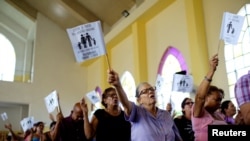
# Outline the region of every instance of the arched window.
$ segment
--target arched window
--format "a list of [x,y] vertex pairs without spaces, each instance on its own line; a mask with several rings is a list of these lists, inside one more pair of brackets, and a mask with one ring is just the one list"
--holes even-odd
[[34,58],[35,38],[36,22],[21,12],[6,1],[0,0],[0,16],[1,14],[0,23],[0,80],[5,81],[18,82],[33,83],[33,76],[34,66],[33,68]]
[[129,71],[126,71],[122,74],[121,79],[121,83],[125,92],[126,92],[127,96],[129,100],[135,102],[136,104],[135,94],[135,90],[136,88],[134,79],[132,75]]
[[236,106],[237,106],[237,104],[234,93],[234,86],[236,82],[242,75],[247,74],[248,70],[250,70],[250,21],[250,4],[247,4],[241,8],[238,13],[238,15],[243,16],[245,17],[244,21],[238,41],[238,45],[233,45],[225,43],[224,50],[225,59],[227,76],[228,80],[229,92],[229,97]]
[[15,51],[11,43],[4,35],[0,33],[0,80],[8,81],[12,81],[14,80],[15,68],[16,60]]
[[173,109],[178,110],[176,111],[181,111],[181,104],[182,100],[186,97],[190,97],[190,94],[177,92],[172,92],[172,87],[173,77],[175,73],[180,71],[185,70],[188,74],[187,67],[186,63],[184,59],[184,58],[179,50],[173,47],[168,47],[164,53],[160,63],[158,71],[158,75],[161,75],[164,80],[164,86],[160,87],[162,88],[161,93],[158,93],[158,97],[157,99],[158,103],[157,103],[159,108],[166,109],[166,107],[167,103],[171,102]]

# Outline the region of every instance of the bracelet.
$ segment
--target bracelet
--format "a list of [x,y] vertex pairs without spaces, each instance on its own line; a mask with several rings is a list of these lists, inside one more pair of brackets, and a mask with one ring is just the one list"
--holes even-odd
[[213,80],[206,77],[208,76],[206,76],[203,78],[209,82],[211,82]]

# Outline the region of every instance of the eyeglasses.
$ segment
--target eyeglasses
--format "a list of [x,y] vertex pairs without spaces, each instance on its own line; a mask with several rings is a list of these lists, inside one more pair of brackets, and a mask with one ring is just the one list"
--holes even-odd
[[108,94],[107,97],[109,97],[113,98],[117,96],[117,94],[115,93],[111,93],[113,94]]
[[189,104],[193,105],[195,103],[193,102],[186,102],[185,105],[191,105]]
[[140,95],[149,93],[149,91],[155,92],[156,88],[155,86],[153,87],[148,88],[141,90],[141,91],[138,96],[140,96]]

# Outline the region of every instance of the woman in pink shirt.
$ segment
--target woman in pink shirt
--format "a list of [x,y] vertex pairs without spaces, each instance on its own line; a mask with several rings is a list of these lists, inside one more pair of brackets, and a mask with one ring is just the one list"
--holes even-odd
[[200,84],[196,93],[195,102],[193,106],[192,113],[192,123],[193,129],[195,133],[195,141],[207,141],[208,139],[208,125],[225,125],[228,124],[224,121],[223,116],[220,112],[216,112],[216,111],[220,106],[223,96],[220,89],[215,86],[211,86],[210,84],[212,80],[214,74],[218,65],[219,60],[218,59],[218,54],[215,54],[210,61],[210,68],[207,74]]

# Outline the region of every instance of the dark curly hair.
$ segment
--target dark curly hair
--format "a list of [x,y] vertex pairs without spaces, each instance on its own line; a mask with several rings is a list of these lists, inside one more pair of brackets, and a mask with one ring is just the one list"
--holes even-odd
[[221,89],[215,86],[211,85],[208,90],[207,96],[208,95],[209,95],[213,92],[217,91],[221,93],[223,99],[224,97],[224,91]]
[[107,88],[106,88],[103,93],[102,96],[102,101],[101,102],[104,107],[107,108],[107,104],[103,101],[108,97],[108,93],[111,91],[115,91],[115,88],[111,87]]
[[225,109],[228,109],[229,103],[232,101],[228,100],[225,100],[227,101],[223,101],[221,105],[221,112],[224,114],[226,114]]
[[[181,104],[181,107],[183,110],[186,104],[186,101],[192,99],[188,97],[187,97],[185,98],[184,98]],[[185,113],[186,112],[182,110],[183,116]]]

